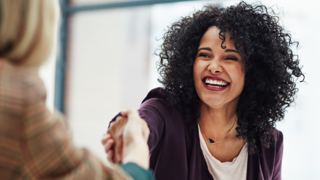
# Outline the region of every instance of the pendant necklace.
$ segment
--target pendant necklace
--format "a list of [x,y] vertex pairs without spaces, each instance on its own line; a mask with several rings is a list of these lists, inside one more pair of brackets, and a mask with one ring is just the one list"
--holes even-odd
[[207,137],[205,133],[204,134],[204,130],[203,132],[199,123],[198,121],[198,124],[200,128],[200,132],[201,130],[210,144],[216,144],[220,142],[220,141],[224,139],[234,126],[235,123],[237,118],[235,118],[235,120],[231,128],[227,131],[225,133],[224,137],[218,141],[214,141],[213,139]]

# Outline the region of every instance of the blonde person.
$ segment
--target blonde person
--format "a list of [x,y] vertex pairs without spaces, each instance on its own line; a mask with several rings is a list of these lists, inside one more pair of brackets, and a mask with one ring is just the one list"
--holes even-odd
[[[38,75],[38,67],[47,59],[52,47],[57,17],[58,5],[56,0],[0,0],[0,176],[1,180],[14,179],[22,179],[26,180],[37,179],[84,179],[88,180],[105,179],[152,179],[152,173],[148,170],[148,148],[146,144],[147,129],[143,124],[135,123],[138,119],[136,110],[123,112],[124,116],[116,121],[113,130],[121,129],[124,135],[120,140],[124,142],[123,151],[123,165],[120,167],[110,163],[106,166],[86,149],[80,149],[74,146],[68,129],[62,116],[58,113],[53,114],[46,108],[46,91],[42,82]],[[113,131],[109,131],[109,135],[114,135]]]

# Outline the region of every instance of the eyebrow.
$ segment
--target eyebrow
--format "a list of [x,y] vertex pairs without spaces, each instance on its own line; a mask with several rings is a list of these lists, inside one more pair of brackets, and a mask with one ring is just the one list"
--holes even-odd
[[[202,47],[204,48],[200,48],[199,47],[198,52],[201,50],[205,50],[212,51],[212,49],[208,47]],[[226,49],[225,52],[231,52],[240,53],[236,50],[232,49]]]
[[208,47],[202,47],[204,48],[200,48],[199,47],[198,52],[201,50],[205,50],[212,51],[212,49]]
[[226,49],[225,52],[234,52],[239,54],[240,53],[236,50],[232,49]]

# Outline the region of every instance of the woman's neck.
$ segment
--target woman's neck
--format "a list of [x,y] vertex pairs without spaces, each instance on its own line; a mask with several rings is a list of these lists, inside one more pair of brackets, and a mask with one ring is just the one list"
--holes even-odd
[[[203,103],[200,109],[200,116],[198,120],[199,125],[200,125],[202,130],[206,133],[207,136],[218,136],[218,137],[222,135],[231,128],[237,118],[236,111],[236,105],[231,105],[222,107],[214,108],[210,107]],[[234,129],[236,126],[235,124]]]

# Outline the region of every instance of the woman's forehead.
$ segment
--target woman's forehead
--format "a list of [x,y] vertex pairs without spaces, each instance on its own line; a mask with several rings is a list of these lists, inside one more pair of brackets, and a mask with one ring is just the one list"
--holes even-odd
[[224,43],[219,34],[221,30],[217,27],[216,26],[212,26],[205,32],[201,39],[199,46],[214,46],[219,45],[220,47],[222,42],[223,42],[223,46],[225,46],[229,48],[235,48],[234,43],[234,42],[231,37],[231,33],[228,31],[222,34],[225,38]]

